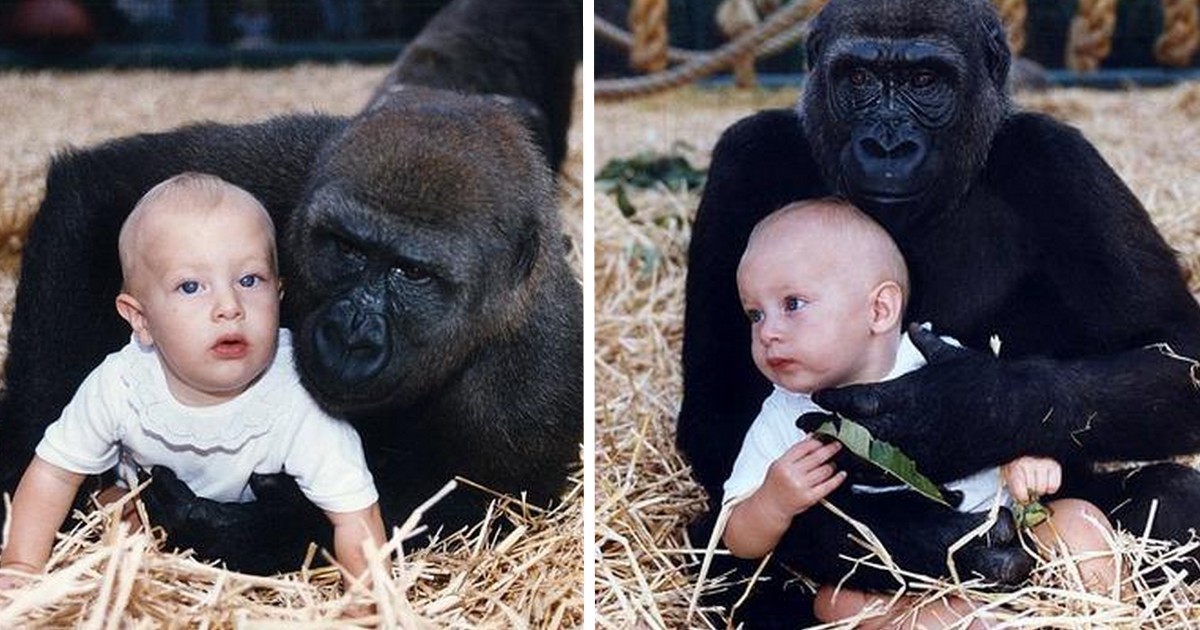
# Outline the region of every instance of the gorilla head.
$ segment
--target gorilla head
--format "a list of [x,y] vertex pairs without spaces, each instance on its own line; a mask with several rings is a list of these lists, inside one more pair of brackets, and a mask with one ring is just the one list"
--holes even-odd
[[558,219],[550,172],[517,115],[500,99],[405,87],[360,116],[321,154],[307,198],[289,226],[287,250],[296,263],[287,270],[291,313],[297,314],[296,354],[305,385],[331,411],[352,413],[413,405],[422,396],[432,395],[485,348],[497,345],[529,316],[532,293],[549,260],[561,259]]
[[989,0],[931,0],[896,4],[887,0],[831,0],[816,20],[808,42],[808,57],[812,70],[802,103],[803,126],[828,186],[871,213],[895,235],[922,219],[920,214],[949,206],[960,199],[985,160],[993,136],[1010,107],[1004,86],[1011,58],[999,19]]

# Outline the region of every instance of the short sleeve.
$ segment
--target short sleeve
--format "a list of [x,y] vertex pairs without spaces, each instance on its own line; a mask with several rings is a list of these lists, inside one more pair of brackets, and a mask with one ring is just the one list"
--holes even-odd
[[121,380],[115,377],[115,354],[87,376],[56,421],[49,425],[36,449],[37,456],[47,462],[66,470],[81,474],[97,474],[107,471],[117,464],[119,457],[120,419],[115,411],[121,407],[116,401],[120,396]]
[[776,389],[764,402],[761,410],[746,435],[732,471],[723,488],[723,504],[743,498],[761,486],[770,465],[792,446],[805,438],[806,434],[795,426],[795,419],[803,413],[820,409],[806,397],[788,393]]
[[310,501],[327,512],[344,513],[363,509],[378,501],[378,495],[364,457],[359,435],[348,423],[330,417],[313,404],[304,411],[289,449],[284,458],[284,471],[295,477],[301,490]]

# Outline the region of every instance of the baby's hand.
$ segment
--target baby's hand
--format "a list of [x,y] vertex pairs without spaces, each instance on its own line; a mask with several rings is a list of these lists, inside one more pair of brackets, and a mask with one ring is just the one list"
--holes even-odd
[[1056,492],[1061,486],[1062,475],[1060,463],[1050,458],[1026,456],[1016,459],[1001,467],[1001,473],[1008,488],[1014,499],[1019,503],[1028,503],[1046,495]]
[[845,471],[837,471],[831,460],[843,446],[838,442],[823,444],[815,439],[805,439],[794,445],[769,466],[762,488],[769,501],[786,516],[793,516],[810,508],[837,488],[846,478]]

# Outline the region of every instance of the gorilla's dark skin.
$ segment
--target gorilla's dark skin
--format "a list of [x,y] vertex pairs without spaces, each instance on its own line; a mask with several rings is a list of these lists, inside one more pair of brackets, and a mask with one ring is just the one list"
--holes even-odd
[[[0,488],[12,492],[47,424],[54,420],[88,372],[129,339],[112,303],[122,281],[115,242],[120,225],[143,192],[182,170],[213,173],[250,191],[264,203],[276,223],[285,289],[283,324],[293,329],[300,377],[320,404],[359,429],[387,524],[397,525],[455,475],[545,505],[562,493],[582,439],[582,291],[566,261],[551,168],[528,127],[528,102],[414,86],[389,92],[356,118],[315,115],[287,116],[252,125],[199,124],[164,133],[139,135],[56,156],[47,175],[46,196],[30,231],[9,339],[6,397],[0,401]],[[259,502],[225,505],[196,497],[161,467],[144,495],[154,521],[168,531],[168,541],[241,570],[263,572],[297,568],[309,539],[328,539],[329,524],[284,474],[251,479]],[[433,529],[453,528],[479,520],[488,494],[461,488],[437,504],[422,521]],[[513,11],[537,10],[509,1]]]
[[[1127,527],[1141,532],[1151,499],[1160,501],[1152,535],[1181,541],[1200,521],[1200,473],[1171,463],[1146,466],[1135,475],[1093,473],[1097,461],[1157,459],[1200,451],[1200,390],[1191,382],[1190,365],[1146,346],[1165,342],[1181,355],[1200,358],[1200,310],[1189,293],[1175,258],[1135,197],[1080,133],[1047,117],[1013,110],[1002,89],[1010,60],[992,4],[981,0],[910,1],[833,0],[818,18],[808,45],[813,69],[799,109],[760,112],[729,127],[716,147],[689,249],[684,346],[684,395],[677,440],[717,511],[723,483],[769,386],[750,361],[748,328],[737,297],[735,270],[750,230],[759,219],[788,201],[839,193],[885,225],[907,258],[914,288],[905,319],[924,322],[974,348],[987,348],[991,334],[1002,339],[1002,357],[935,350],[928,366],[894,381],[817,392],[815,402],[865,425],[875,436],[901,447],[934,481],[945,482],[1026,455],[1052,456],[1065,466],[1063,495],[1091,500]],[[832,502],[873,529],[901,566],[933,575],[946,574],[946,546],[981,522],[978,515],[961,514],[914,497],[863,498],[844,488],[829,496]],[[819,508],[798,515],[774,555],[826,584],[836,582],[851,567],[837,555],[861,556],[844,521]],[[1005,581],[1021,579],[1024,567],[1007,549],[975,547],[957,554],[957,564]],[[745,619],[760,628],[798,612],[794,594],[784,599],[766,583]],[[861,566],[847,584],[867,588],[894,588],[892,578]],[[695,535],[707,536],[711,515],[692,528]]]

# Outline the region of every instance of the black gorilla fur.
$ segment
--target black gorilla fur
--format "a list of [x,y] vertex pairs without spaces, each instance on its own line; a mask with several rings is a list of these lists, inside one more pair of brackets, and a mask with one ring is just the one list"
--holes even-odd
[[[387,90],[356,118],[298,114],[247,125],[199,124],[164,133],[139,135],[56,156],[48,173],[45,198],[29,234],[9,341],[7,395],[0,408],[0,480],[11,493],[39,438],[89,371],[129,338],[111,303],[122,281],[115,248],[118,229],[138,198],[152,185],[180,171],[210,172],[247,189],[264,203],[279,230],[281,267],[287,286],[282,323],[293,329],[302,381],[324,407],[346,418],[360,431],[386,522],[397,525],[455,474],[543,505],[556,499],[577,462],[582,434],[582,291],[567,262],[550,164],[559,164],[533,141],[547,130],[527,127],[530,111],[555,111],[573,92],[573,67],[581,46],[582,13],[579,3],[461,0],[446,9],[460,20],[486,20],[493,57],[544,68],[520,76],[539,86],[484,96],[418,86]],[[298,567],[308,540],[328,537],[328,524],[285,475],[257,477],[251,482],[260,500],[252,504],[221,504],[197,498],[167,470],[159,468],[145,496],[155,522],[164,525],[172,542],[227,561],[232,568],[261,572]],[[423,522],[453,528],[478,520],[488,496],[462,488],[437,504]],[[435,21],[421,46],[432,47],[448,23]],[[528,41],[539,16],[551,37]],[[553,146],[565,146],[566,122],[556,126]],[[576,29],[564,25],[562,15],[575,15]],[[453,87],[470,92],[470,80],[459,80]],[[393,74],[407,77],[403,59]]]
[[553,168],[559,169],[567,152],[567,132],[570,126],[576,66],[582,55],[582,0],[546,0],[494,2],[473,0],[449,4],[425,26],[418,38],[408,45],[373,97],[372,103],[385,98],[392,86],[419,85],[448,90],[504,95],[518,100],[518,106]]
[[[1200,521],[1200,472],[1174,464],[1148,465],[1132,476],[1093,472],[1097,461],[1158,459],[1200,451],[1200,392],[1191,378],[1191,365],[1148,346],[1164,342],[1181,355],[1200,358],[1200,312],[1169,249],[1132,193],[1079,132],[1042,115],[1014,111],[1003,90],[1010,59],[996,12],[986,0],[832,0],[817,18],[808,46],[812,72],[799,109],[760,112],[729,127],[715,149],[689,252],[684,347],[684,394],[677,439],[716,510],[742,438],[770,387],[751,362],[748,329],[736,294],[735,269],[751,228],[764,215],[791,200],[839,193],[885,225],[907,258],[914,288],[905,320],[925,322],[975,348],[986,348],[989,336],[999,334],[1004,354],[936,352],[929,366],[886,384],[855,386],[816,393],[817,403],[865,425],[876,436],[901,447],[936,481],[943,482],[1026,455],[1051,456],[1064,464],[1064,496],[1088,498],[1129,528],[1141,531],[1151,499],[1160,501],[1153,535],[1182,541]],[[872,528],[903,567],[935,575],[946,574],[946,545],[979,524],[980,516],[952,512],[914,497],[857,497],[842,487],[829,500]],[[838,554],[858,557],[863,551],[848,539],[849,526],[823,508],[798,515],[774,555],[826,584],[837,581],[850,567]],[[956,555],[960,571],[965,565],[998,580],[1019,580],[1028,566],[1009,548],[980,545]],[[748,606],[747,619],[767,625],[784,615],[795,626],[796,602],[761,584],[759,601]],[[890,576],[860,567],[848,584],[868,588],[895,587]],[[708,536],[712,513],[692,528],[696,536]]]

